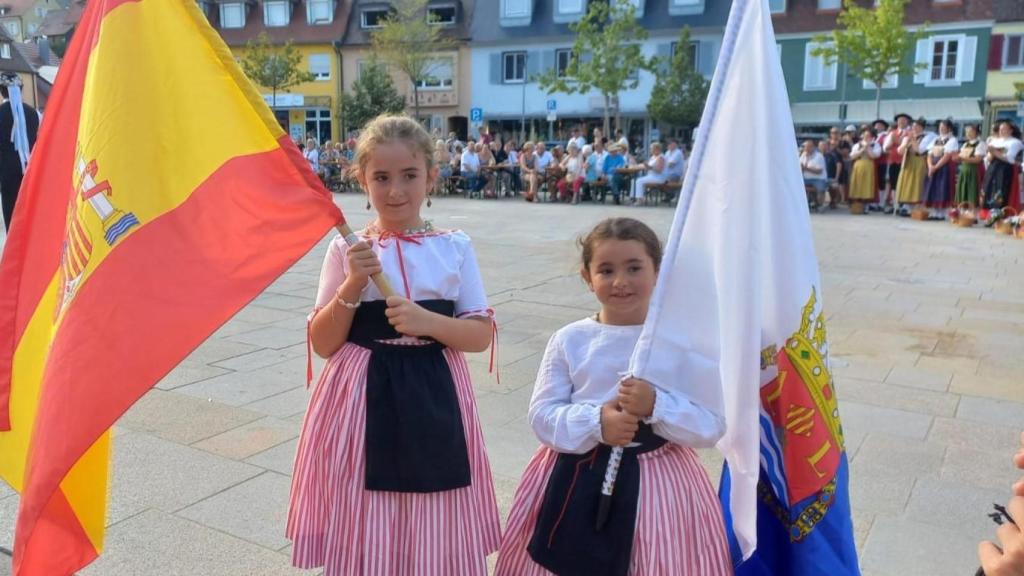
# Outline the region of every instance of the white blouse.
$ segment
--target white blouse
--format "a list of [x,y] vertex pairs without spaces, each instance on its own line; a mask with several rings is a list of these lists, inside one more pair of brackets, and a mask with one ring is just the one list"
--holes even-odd
[[1019,160],[1018,156],[1024,148],[1024,144],[1018,139],[1013,137],[1005,138],[997,137],[991,139],[988,143],[988,147],[1001,149],[1005,151],[1007,160],[1014,162]]
[[[529,410],[529,422],[542,443],[559,452],[580,454],[591,450],[601,442],[600,410],[602,405],[616,397],[619,385],[643,326],[611,326],[587,318],[568,325],[557,331],[549,341],[538,374]],[[669,391],[657,388],[653,415],[645,421],[652,425],[654,432],[669,441],[692,447],[711,447],[725,432],[724,422],[704,408]]]
[[[433,231],[400,238],[392,236],[382,239],[375,234],[367,234],[365,230],[358,233],[362,240],[372,242],[372,249],[381,261],[383,272],[397,293],[412,300],[444,299],[454,301],[456,317],[483,316],[491,315],[474,251],[469,237],[463,231]],[[348,246],[340,235],[331,240],[322,267],[316,302],[317,309],[327,306],[348,274],[347,250]],[[361,302],[384,299],[371,281],[361,295]]]
[[859,158],[861,154],[866,153],[866,156],[871,159],[876,159],[882,154],[882,147],[876,142],[872,142],[869,148],[864,146],[863,142],[857,142],[853,147],[851,151],[851,156],[854,157]]

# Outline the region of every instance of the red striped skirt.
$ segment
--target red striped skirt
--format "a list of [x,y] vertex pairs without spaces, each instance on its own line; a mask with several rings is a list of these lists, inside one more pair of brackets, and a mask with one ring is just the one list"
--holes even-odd
[[[720,503],[693,449],[669,443],[662,447],[638,456],[640,468],[640,487],[636,528],[634,535],[630,575],[643,576],[716,576],[732,575],[732,569]],[[499,553],[496,576],[549,576],[550,572],[533,562],[527,550],[540,509],[548,479],[558,454],[547,447],[541,447],[528,465],[516,493]]]
[[475,404],[468,368],[462,353],[445,348],[444,355],[452,371],[466,437],[472,483],[468,487],[436,493],[406,493],[364,490],[365,385],[370,351],[348,342],[329,359],[308,406],[296,454],[286,534],[293,542],[292,563],[299,568],[324,567],[324,576],[413,576],[486,575],[486,556],[497,549],[500,539],[500,525],[490,469]]

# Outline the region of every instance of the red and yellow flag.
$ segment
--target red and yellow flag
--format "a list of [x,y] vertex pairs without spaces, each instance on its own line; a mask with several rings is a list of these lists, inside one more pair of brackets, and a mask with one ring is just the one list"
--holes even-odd
[[64,61],[23,186],[0,268],[0,476],[22,494],[16,529],[14,569],[17,576],[70,574],[93,560],[103,547],[110,426],[143,394],[216,329],[309,250],[342,215],[192,0],[90,0]]

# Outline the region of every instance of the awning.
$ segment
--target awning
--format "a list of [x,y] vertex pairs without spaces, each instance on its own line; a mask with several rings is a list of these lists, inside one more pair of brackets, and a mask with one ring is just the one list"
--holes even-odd
[[870,123],[879,117],[891,122],[897,113],[905,113],[914,118],[923,117],[931,123],[944,118],[951,118],[956,122],[973,121],[981,121],[983,117],[979,100],[972,98],[930,99],[900,100],[882,100],[880,108],[880,115],[875,115],[875,101],[855,101],[847,103],[847,116],[844,121],[839,118],[840,103],[835,101],[815,103],[795,103],[791,105],[794,123],[799,126],[837,125],[841,123],[857,124]]

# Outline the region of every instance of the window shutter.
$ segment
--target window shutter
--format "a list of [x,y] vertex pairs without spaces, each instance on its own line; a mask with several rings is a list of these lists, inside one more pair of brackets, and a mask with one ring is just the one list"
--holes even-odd
[[987,70],[997,71],[1002,69],[1005,34],[994,34],[991,36],[988,61],[987,66]]
[[664,73],[670,69],[672,57],[671,43],[662,43],[656,45],[656,53],[660,71]]
[[820,85],[821,68],[819,59],[812,55],[813,43],[808,43],[805,47],[805,55],[804,76],[803,85],[805,90],[815,88]]
[[973,82],[975,74],[975,62],[977,55],[977,44],[978,40],[977,36],[966,36],[963,40],[962,44],[963,48],[960,62],[961,64],[959,82]]
[[503,62],[503,54],[499,52],[490,53],[490,84],[499,84],[503,83],[503,68],[502,70]]
[[526,80],[529,81],[541,73],[541,58],[542,56],[540,51],[528,51],[526,54]]
[[698,52],[698,59],[697,68],[700,73],[707,77],[712,77],[719,48],[717,42],[713,41],[701,41]]
[[541,64],[542,72],[545,72],[555,67],[555,50],[542,50],[541,53]]
[[915,64],[924,63],[928,65],[926,67],[916,70],[913,80],[915,84],[923,84],[927,83],[931,73],[931,60],[932,40],[929,38],[917,40]]

